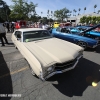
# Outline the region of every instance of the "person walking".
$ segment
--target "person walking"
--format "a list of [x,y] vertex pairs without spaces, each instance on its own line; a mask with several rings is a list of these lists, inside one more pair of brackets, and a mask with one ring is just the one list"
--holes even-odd
[[43,22],[42,29],[45,29],[45,24]]
[[11,32],[14,32],[14,27],[15,29],[14,25],[15,27],[14,22],[12,22],[11,25]]
[[3,39],[5,40],[6,44],[9,44],[7,39],[6,36],[6,31],[3,25],[1,23],[0,25],[0,39],[3,47],[4,46],[5,46]]
[[7,33],[10,32],[10,28],[9,30],[10,26],[9,28],[9,22],[6,23]]

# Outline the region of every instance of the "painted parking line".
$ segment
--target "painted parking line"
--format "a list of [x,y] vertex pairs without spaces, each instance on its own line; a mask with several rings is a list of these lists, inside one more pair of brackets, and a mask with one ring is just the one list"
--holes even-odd
[[1,76],[0,77],[1,78],[11,75],[15,74],[19,72],[21,72],[29,68],[28,66],[27,66],[23,68],[9,73],[5,74]]

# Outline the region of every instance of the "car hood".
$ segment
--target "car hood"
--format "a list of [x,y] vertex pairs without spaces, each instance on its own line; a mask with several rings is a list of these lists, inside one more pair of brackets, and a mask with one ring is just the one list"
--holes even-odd
[[[100,37],[100,32],[92,31],[89,32],[89,34],[91,34],[91,35],[99,36]],[[87,33],[88,33],[88,32]]]
[[38,59],[42,66],[47,67],[52,65],[56,63],[61,63],[75,59],[79,54],[79,50],[80,51],[84,49],[82,48],[81,47],[74,44],[60,39],[54,38],[49,38],[51,39],[47,39],[35,41],[24,43],[23,43],[28,50]]
[[77,34],[72,34],[59,32],[56,31],[56,28],[54,28],[53,30],[52,28],[52,33],[53,35],[57,35],[58,33],[62,35],[69,36],[71,36],[75,39],[79,39],[90,42],[95,43],[99,42],[98,41],[94,39],[83,36],[80,35],[84,33],[80,32],[77,32]]
[[98,27],[100,27],[100,24],[96,25],[82,32],[85,33],[97,28]]

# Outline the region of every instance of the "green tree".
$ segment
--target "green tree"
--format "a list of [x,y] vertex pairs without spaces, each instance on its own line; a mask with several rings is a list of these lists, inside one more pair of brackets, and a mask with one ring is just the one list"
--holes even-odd
[[86,17],[86,18],[85,22],[86,20],[86,24],[90,24],[92,19],[92,18],[93,17],[90,16]]
[[4,22],[4,21],[0,16],[0,22]]
[[97,24],[98,23],[100,23],[100,16],[96,17]]
[[38,22],[41,18],[41,16],[36,15],[32,15],[29,20],[34,22]]
[[2,0],[0,0],[0,16],[3,21],[8,21],[9,19],[10,10],[8,5],[6,4],[7,3]]
[[96,24],[96,18],[97,20],[96,16],[93,16],[92,19],[92,24]]
[[82,24],[86,23],[86,18],[88,17],[84,16],[81,18],[80,19],[80,23],[82,23]]
[[29,5],[26,1],[25,4],[24,13],[29,17],[31,15],[36,15],[36,13],[35,9],[37,6],[37,4],[35,4],[32,2],[29,3]]
[[32,2],[28,3],[24,0],[13,0],[11,1],[15,4],[11,6],[12,11],[11,12],[10,17],[13,18],[21,20],[21,19],[28,20],[31,16],[36,15],[36,13],[35,9],[37,6],[37,4],[35,4]]
[[70,15],[70,11],[66,8],[65,8],[58,10],[54,11],[54,16],[58,19],[56,20],[60,20],[62,23],[64,19],[69,17]]
[[97,6],[95,3],[94,8],[94,12],[95,14],[95,9]]

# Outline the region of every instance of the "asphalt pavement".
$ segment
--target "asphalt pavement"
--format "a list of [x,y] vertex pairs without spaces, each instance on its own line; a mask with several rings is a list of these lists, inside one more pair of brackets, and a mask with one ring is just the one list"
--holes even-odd
[[29,67],[27,62],[20,53],[14,46],[14,45],[11,40],[11,34],[13,33],[7,33],[7,38],[10,44],[11,45],[6,45],[5,47],[1,47],[1,43],[0,46],[0,100],[100,100],[100,46],[98,46],[96,50],[92,49],[87,49],[89,50],[84,51],[83,59],[80,60],[80,61],[74,70],[69,71],[62,74],[56,75],[48,79],[47,81],[43,82],[39,79],[31,74]]

